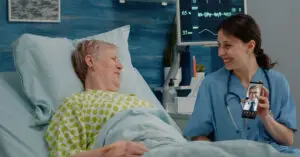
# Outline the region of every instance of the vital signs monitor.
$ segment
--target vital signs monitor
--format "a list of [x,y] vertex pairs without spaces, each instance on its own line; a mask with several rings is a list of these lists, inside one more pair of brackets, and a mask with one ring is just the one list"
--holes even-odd
[[217,33],[216,31],[217,27],[223,19],[235,14],[242,13],[247,13],[246,7],[247,1],[245,0],[177,0],[177,11],[176,15],[177,29],[177,45],[217,45]]

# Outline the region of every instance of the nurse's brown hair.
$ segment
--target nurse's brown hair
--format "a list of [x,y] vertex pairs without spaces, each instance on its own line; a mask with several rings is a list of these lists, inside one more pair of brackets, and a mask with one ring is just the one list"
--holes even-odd
[[254,53],[256,57],[256,60],[259,66],[264,69],[269,69],[273,68],[276,63],[272,62],[270,58],[264,51],[261,47],[262,40],[261,36],[261,32],[259,27],[255,20],[250,16],[245,14],[238,14],[230,17],[226,19],[218,26],[217,31],[218,31],[222,30],[225,34],[234,36],[235,37],[239,39],[245,43],[247,43],[252,40],[256,41],[256,45],[254,49]]

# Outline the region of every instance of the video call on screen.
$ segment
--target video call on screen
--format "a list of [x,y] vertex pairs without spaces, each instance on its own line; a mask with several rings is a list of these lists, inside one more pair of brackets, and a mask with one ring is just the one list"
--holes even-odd
[[193,42],[212,41],[216,41],[217,37],[217,33],[216,31],[217,27],[221,21],[225,18],[238,13],[245,13],[244,6],[244,0],[180,0],[179,3],[181,32],[181,42]]

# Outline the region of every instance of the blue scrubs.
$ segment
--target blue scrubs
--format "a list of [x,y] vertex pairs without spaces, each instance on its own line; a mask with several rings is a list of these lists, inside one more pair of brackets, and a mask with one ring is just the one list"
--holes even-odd
[[[300,150],[289,147],[280,145],[268,134],[258,116],[253,120],[241,118],[242,111],[242,107],[239,101],[233,96],[229,96],[227,99],[228,104],[234,120],[237,125],[237,129],[235,128],[225,105],[224,96],[227,92],[227,82],[229,74],[229,71],[224,68],[222,68],[217,71],[209,75],[202,81],[198,94],[193,114],[192,114],[184,131],[184,135],[187,137],[206,136],[212,135],[213,140],[216,141],[240,139],[247,139],[272,144],[279,152],[294,153],[300,155]],[[269,77],[271,89],[271,111],[273,112],[275,120],[280,123],[295,131],[297,129],[295,105],[290,91],[288,82],[284,76],[278,71],[271,69],[266,73]],[[232,73],[229,87],[229,91],[237,94],[241,99],[246,97],[247,89],[243,86],[238,78]],[[252,81],[255,82],[262,80],[265,87],[269,89],[263,70],[259,67]]]

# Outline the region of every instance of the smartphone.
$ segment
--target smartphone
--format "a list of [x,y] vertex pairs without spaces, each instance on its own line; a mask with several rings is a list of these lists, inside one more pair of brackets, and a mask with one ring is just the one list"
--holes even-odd
[[244,102],[243,103],[242,102],[243,106],[242,118],[255,119],[256,117],[257,110],[259,101],[259,96],[261,95],[261,91],[263,84],[260,82],[250,82],[249,86],[247,90],[247,95]]

